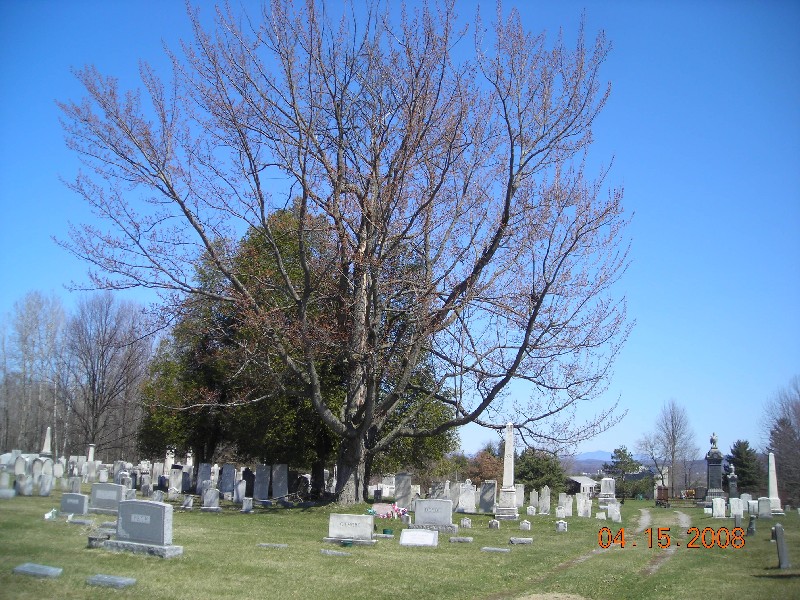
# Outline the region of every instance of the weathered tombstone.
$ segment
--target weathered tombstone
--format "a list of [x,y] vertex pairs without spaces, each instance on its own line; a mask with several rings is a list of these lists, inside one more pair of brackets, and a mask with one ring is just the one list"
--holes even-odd
[[756,531],[756,516],[754,513],[750,513],[749,524],[746,532],[746,536],[755,535]]
[[467,529],[470,529],[472,526],[472,522],[470,518],[463,517],[460,521],[460,527]]
[[195,493],[198,495],[202,494],[201,486],[203,481],[210,479],[211,471],[211,465],[208,463],[201,463],[198,465],[197,480],[195,489]]
[[289,493],[288,480],[288,468],[286,464],[274,464],[272,467],[272,498],[283,498],[287,497]]
[[448,499],[417,499],[415,505],[415,517],[414,522],[411,526],[412,529],[430,529],[456,534],[458,531],[458,526],[452,523],[452,501]]
[[530,498],[529,505],[533,507],[538,509],[539,505],[539,496],[538,491],[534,489],[530,493]]
[[141,493],[143,498],[150,498],[153,493],[152,485],[149,480],[147,482],[143,481],[141,487]]
[[609,477],[601,478],[600,484],[601,486],[600,494],[598,496],[598,504],[604,504],[615,501],[615,480]]
[[500,529],[500,524],[499,520],[495,519],[493,519],[489,521],[488,525],[489,529]]
[[65,475],[64,465],[60,462],[55,462],[53,466],[53,474],[56,479],[61,479]]
[[730,466],[730,471],[728,474],[728,482],[729,498],[738,498],[738,476],[735,472],[735,467],[732,463]]
[[566,515],[565,513],[565,509],[564,507],[560,505],[556,507],[556,518],[559,519],[564,519]]
[[219,495],[220,493],[218,489],[212,487],[203,492],[201,511],[208,512],[220,512],[221,508],[219,505]]
[[479,511],[485,513],[494,513],[496,505],[497,481],[495,480],[487,480],[482,482],[479,505]]
[[191,495],[186,494],[184,497],[181,508],[187,511],[191,511],[193,508],[194,497]]
[[81,493],[81,477],[74,476],[69,478],[69,491],[72,493]]
[[15,476],[23,476],[28,474],[29,465],[27,460],[24,456],[20,455],[16,457],[14,464],[14,472]]
[[48,578],[55,578],[61,575],[63,568],[55,567],[33,563],[25,563],[14,568],[12,572],[19,574],[23,574],[37,577]]
[[382,502],[383,500],[383,492],[381,488],[376,487],[373,492],[373,498],[375,502]]
[[572,517],[573,515],[574,495],[567,495],[565,505],[564,504],[565,512],[565,517]]
[[170,487],[167,492],[167,497],[168,501],[173,502],[178,500],[179,492],[178,488]]
[[540,491],[539,504],[539,513],[545,515],[550,514],[550,490],[549,486],[545,485]]
[[91,494],[89,511],[94,513],[109,514],[117,514],[119,503],[123,500],[126,487],[122,485],[107,483],[94,483],[91,487]]
[[524,484],[515,484],[516,496],[516,505],[518,509],[524,506],[525,495],[524,492]]
[[726,518],[726,513],[725,498],[712,498],[712,518]]
[[271,475],[271,466],[261,464],[256,466],[253,490],[253,499],[257,501],[269,500],[269,491]]
[[568,530],[568,523],[565,521],[561,520],[556,522],[556,532],[567,532]]
[[399,508],[410,508],[413,498],[412,494],[411,475],[404,473],[399,473],[395,475],[395,502]]
[[183,483],[183,471],[181,465],[176,465],[170,470],[169,483],[169,488],[173,488],[179,491],[179,493],[182,489]]
[[537,510],[535,506],[529,505],[526,509],[527,515],[530,516],[535,516],[536,514],[536,510]]
[[329,517],[329,526],[328,537],[324,538],[324,541],[338,543],[344,540],[351,540],[354,544],[367,545],[372,545],[377,542],[372,539],[372,535],[374,527],[374,519],[373,515],[359,515],[331,513]]
[[438,546],[438,530],[412,529],[405,529],[401,531],[400,546],[405,546],[434,547]]
[[531,529],[531,522],[527,520],[523,520],[520,524],[520,530],[526,531],[530,531]]
[[604,511],[598,511],[595,516],[597,520],[606,520],[607,518],[606,512]]
[[244,497],[242,500],[242,508],[240,512],[248,514],[253,512],[253,498],[249,497]]
[[779,569],[787,569],[791,568],[783,527],[779,522],[772,529],[772,540],[776,541],[779,561]]
[[192,491],[191,473],[186,470],[182,471],[181,492],[184,493],[191,493]]
[[566,506],[567,494],[563,492],[560,492],[558,496],[558,502],[557,506],[564,507]]
[[609,519],[616,523],[620,523],[622,519],[621,520],[621,516],[620,505],[616,503],[612,503],[607,506],[607,511]]
[[10,477],[10,473],[6,471],[0,471],[0,499],[8,499],[13,497],[16,495],[16,491],[11,485]]
[[125,495],[124,499],[127,500],[132,500],[136,499],[137,493],[138,492],[134,489],[126,489],[125,491]]
[[772,506],[771,499],[767,497],[760,497],[758,500],[758,519],[772,519]]
[[152,501],[159,502],[163,502],[165,498],[165,494],[163,490],[154,490],[151,497]]
[[471,480],[468,479],[460,485],[460,490],[456,512],[473,513],[476,511],[476,507],[475,488],[472,484]]
[[97,574],[86,579],[86,583],[91,586],[108,587],[116,589],[122,589],[136,584],[137,580],[134,578],[121,577],[117,576],[102,574]]
[[242,498],[247,497],[253,498],[254,493],[255,477],[255,473],[247,466],[242,472],[242,480],[245,481],[245,492],[242,496]]
[[86,515],[88,512],[89,502],[89,498],[86,494],[62,493],[60,508],[61,513],[70,514]]
[[235,467],[231,464],[227,463],[223,465],[221,475],[219,480],[218,489],[221,494],[229,494],[233,492],[235,481]]
[[241,504],[246,494],[246,490],[247,484],[246,480],[242,479],[243,480],[238,481],[234,487],[234,503]]
[[18,491],[19,495],[24,496],[33,496],[33,485],[34,479],[32,475],[25,475],[23,476],[18,476]]
[[729,500],[731,517],[735,517],[737,516],[742,517],[744,512],[742,499],[738,498],[730,498]]
[[105,483],[108,482],[109,476],[108,469],[106,468],[100,468],[98,471],[97,481],[101,483]]
[[743,515],[739,514],[735,514],[737,515],[733,515],[734,521],[734,528],[741,528],[742,526],[742,521]]
[[712,516],[712,507],[703,507],[704,515]]
[[168,558],[181,555],[184,547],[172,545],[172,526],[173,508],[170,504],[138,500],[126,500],[119,503],[116,539],[107,541],[105,545],[106,549],[127,551],[144,553]]
[[577,500],[577,504],[578,516],[582,518],[590,518],[592,509],[592,498],[588,494],[584,493],[580,493],[576,495]]
[[45,497],[49,496],[52,490],[54,480],[52,474],[45,473],[41,475],[39,483],[39,496]]

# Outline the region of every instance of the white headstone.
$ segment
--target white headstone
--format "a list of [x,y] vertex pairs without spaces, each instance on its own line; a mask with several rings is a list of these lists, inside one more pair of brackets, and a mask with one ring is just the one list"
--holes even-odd
[[404,529],[401,531],[400,546],[411,546],[434,547],[438,546],[438,530],[414,529]]
[[374,527],[374,519],[373,515],[365,515],[343,514],[331,513],[329,517],[329,538],[334,539],[371,540]]
[[712,498],[712,518],[725,518],[726,514],[725,498]]

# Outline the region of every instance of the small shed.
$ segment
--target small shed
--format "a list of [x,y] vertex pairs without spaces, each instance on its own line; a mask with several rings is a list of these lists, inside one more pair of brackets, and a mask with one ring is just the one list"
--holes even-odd
[[567,479],[569,493],[587,493],[591,496],[594,496],[598,482],[586,476],[568,476]]

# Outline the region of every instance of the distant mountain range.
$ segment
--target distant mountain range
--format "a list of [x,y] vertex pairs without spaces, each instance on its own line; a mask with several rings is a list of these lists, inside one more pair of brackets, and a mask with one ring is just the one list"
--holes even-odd
[[592,460],[598,460],[606,462],[611,461],[612,453],[607,451],[597,450],[598,451],[580,453],[574,456],[574,459],[579,461]]

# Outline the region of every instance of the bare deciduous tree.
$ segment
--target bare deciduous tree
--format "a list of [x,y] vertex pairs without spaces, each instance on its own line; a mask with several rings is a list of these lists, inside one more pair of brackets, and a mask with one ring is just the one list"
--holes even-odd
[[123,458],[135,447],[135,439],[141,419],[140,389],[151,353],[150,340],[141,336],[148,330],[144,322],[142,310],[130,303],[116,301],[109,291],[80,301],[67,327],[66,344],[70,359],[70,400],[71,416],[77,427],[77,447],[85,448],[92,443],[96,445],[97,452],[105,452],[106,459]]
[[[477,19],[474,55],[469,59],[465,31],[457,29],[453,2],[404,12],[395,20],[369,2],[363,17],[345,16],[333,23],[314,0],[297,9],[290,2],[275,0],[256,20],[219,10],[215,30],[206,32],[193,14],[194,40],[173,57],[174,77],[166,82],[145,64],[141,70],[143,90],[125,93],[116,81],[89,67],[77,72],[89,95],[83,102],[62,104],[68,141],[89,169],[71,185],[110,226],[76,226],[66,247],[93,264],[92,286],[111,289],[144,286],[175,294],[202,294],[239,305],[270,359],[260,365],[265,377],[300,380],[320,417],[340,439],[337,489],[341,502],[354,502],[364,489],[364,461],[399,438],[431,435],[473,421],[496,428],[511,419],[527,443],[559,447],[588,438],[615,422],[612,406],[584,424],[574,420],[575,407],[606,390],[609,368],[628,332],[624,299],[614,299],[610,290],[628,264],[620,190],[605,191],[604,172],[596,179],[587,176],[583,159],[592,139],[592,123],[608,98],[598,74],[609,48],[602,34],[588,46],[581,31],[574,49],[525,33],[518,13],[501,14],[487,35]],[[423,391],[430,401],[450,404],[456,416],[432,430],[413,428],[413,410],[391,429],[384,426],[422,368],[436,375],[436,382]],[[244,231],[260,234],[278,269],[270,280],[247,278],[233,259]],[[291,206],[298,216],[294,256],[284,256],[269,226],[270,213]],[[347,397],[341,410],[327,405],[320,391],[319,364],[338,363]],[[201,266],[225,284],[211,292],[196,277]],[[281,264],[300,264],[299,276]]]
[[764,429],[768,440],[767,451],[775,453],[775,459],[780,499],[793,505],[800,501],[800,376],[795,376],[788,385],[777,392],[771,400],[767,402],[765,409]]
[[654,431],[645,434],[637,441],[636,446],[637,451],[647,456],[653,463],[660,479],[664,479],[668,467],[670,471],[669,483],[670,491],[673,498],[676,494],[676,484],[680,483],[683,475],[690,475],[692,461],[698,456],[699,450],[694,441],[695,437],[686,412],[673,398],[663,405],[656,421]]

